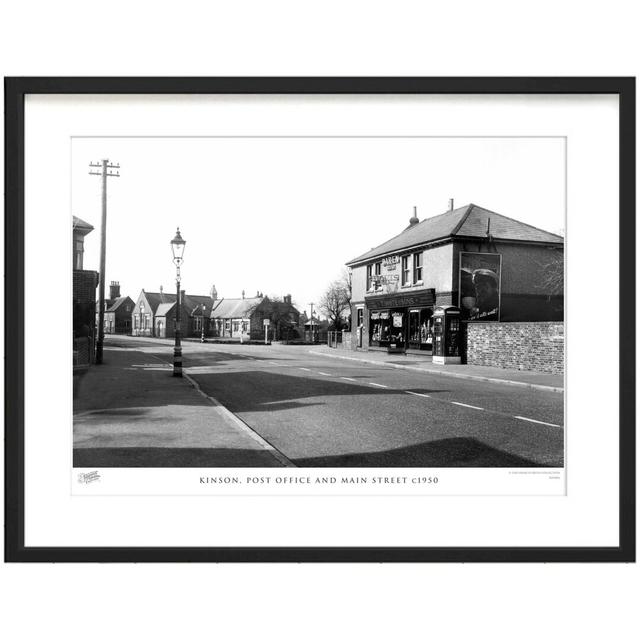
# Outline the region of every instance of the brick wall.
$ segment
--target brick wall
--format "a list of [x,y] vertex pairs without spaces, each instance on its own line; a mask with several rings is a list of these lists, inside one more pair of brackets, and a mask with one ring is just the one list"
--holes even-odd
[[508,323],[490,322],[468,322],[466,326],[465,338],[466,346],[466,360],[467,364],[494,366],[504,368],[536,371],[560,374],[564,372],[564,322],[512,322]]

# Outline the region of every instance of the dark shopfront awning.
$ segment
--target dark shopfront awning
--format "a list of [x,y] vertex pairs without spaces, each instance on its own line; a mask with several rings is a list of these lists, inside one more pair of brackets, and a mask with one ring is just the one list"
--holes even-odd
[[365,297],[366,304],[369,310],[411,307],[435,306],[435,289],[428,289],[418,293],[408,294],[397,294],[386,296]]

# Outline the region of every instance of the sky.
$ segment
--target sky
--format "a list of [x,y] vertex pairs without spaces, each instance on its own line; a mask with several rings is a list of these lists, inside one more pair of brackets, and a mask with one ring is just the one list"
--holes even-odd
[[327,286],[340,275],[345,263],[403,231],[416,206],[419,220],[446,212],[451,197],[457,208],[470,202],[554,233],[565,233],[565,150],[563,138],[437,138],[267,137],[93,138],[72,139],[72,214],[92,224],[96,230],[85,238],[84,268],[99,270],[101,178],[89,174],[89,163],[105,158],[120,165],[120,177],[108,179],[106,282],[120,281],[121,294],[136,299],[141,289],[175,291],[175,271],[169,246],[178,226],[186,242],[181,287],[189,294],[207,295],[214,284],[220,297],[254,296],[258,290],[270,296],[292,295],[294,304],[302,311],[318,303]]

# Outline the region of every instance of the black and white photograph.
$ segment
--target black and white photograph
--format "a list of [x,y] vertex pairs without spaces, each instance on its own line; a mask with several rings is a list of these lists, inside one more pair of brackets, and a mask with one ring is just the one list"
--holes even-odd
[[277,136],[77,137],[71,140],[71,209],[68,221],[73,237],[73,466],[82,470],[106,468],[450,468],[564,468],[564,262],[566,182],[564,137]]
[[[10,110],[24,129],[24,158],[19,137],[9,185],[24,183],[25,200],[12,204],[19,249],[24,237],[24,271],[9,278],[19,314],[7,319],[24,350],[24,460],[19,451],[21,432],[8,431],[9,448],[17,453],[12,477],[24,478],[24,494],[10,494],[26,518],[11,540],[24,540],[26,555],[78,558],[79,549],[108,548],[108,557],[294,561],[508,559],[608,557],[628,531],[621,473],[628,473],[628,399],[616,369],[628,380],[627,357],[617,346],[629,340],[627,324],[617,324],[619,297],[611,278],[623,280],[630,271],[614,267],[633,255],[627,243],[629,188],[617,190],[630,165],[619,125],[625,113],[617,95],[546,96],[541,89],[587,91],[593,86],[622,94],[625,82],[535,81],[477,80],[476,95],[459,96],[469,81],[295,80],[194,80],[177,86],[169,79],[60,80],[14,80],[28,89],[21,109]],[[606,293],[599,340],[592,337],[596,319],[584,315],[594,291]],[[41,309],[56,308],[57,331],[43,353]],[[606,218],[612,241],[596,247],[602,268],[593,269],[594,241],[605,221],[599,213],[621,211]]]

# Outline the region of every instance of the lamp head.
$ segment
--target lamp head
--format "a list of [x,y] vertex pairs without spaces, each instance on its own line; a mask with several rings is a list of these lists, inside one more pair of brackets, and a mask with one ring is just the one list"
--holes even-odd
[[173,256],[173,260],[175,264],[179,266],[183,260],[183,256],[186,242],[183,240],[178,227],[175,236],[171,241],[171,245]]

